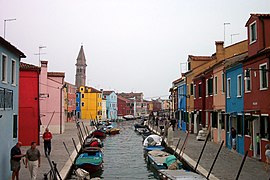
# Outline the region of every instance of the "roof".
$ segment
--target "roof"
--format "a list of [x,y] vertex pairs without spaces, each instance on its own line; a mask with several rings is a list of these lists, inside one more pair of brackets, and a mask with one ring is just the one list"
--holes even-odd
[[88,88],[92,89],[91,90],[90,94],[91,93],[100,93],[102,92],[92,87],[87,87],[86,85],[85,89]]
[[213,57],[211,56],[197,56],[189,55],[188,57],[194,61],[209,61],[213,59]]
[[20,62],[20,70],[35,71],[39,71],[42,69],[39,67],[31,64],[23,63],[25,62]]
[[21,58],[26,58],[26,57],[23,52],[18,49],[10,43],[0,36],[0,45],[1,45],[10,51],[17,55]]
[[54,77],[65,77],[65,73],[63,72],[47,72],[47,76]]
[[86,65],[86,60],[83,48],[83,46],[82,44],[77,58],[77,64],[75,65]]
[[248,53],[246,52],[238,55],[236,55],[234,56],[225,60],[224,64],[225,68],[229,68],[235,65],[246,58],[248,55]]
[[136,97],[137,100],[138,98],[139,97],[143,96],[143,93],[132,93],[134,92],[129,93],[125,93],[121,92],[123,93],[118,93],[116,94],[126,98],[132,98]]
[[120,95],[118,95],[117,98],[118,99],[122,100],[126,102],[130,102],[131,100],[124,97]]
[[115,91],[103,91],[103,95],[109,95]]
[[255,13],[251,13],[249,19],[248,18],[247,22],[245,26],[248,26],[250,19],[255,16],[259,18],[270,18],[270,14],[263,14]]

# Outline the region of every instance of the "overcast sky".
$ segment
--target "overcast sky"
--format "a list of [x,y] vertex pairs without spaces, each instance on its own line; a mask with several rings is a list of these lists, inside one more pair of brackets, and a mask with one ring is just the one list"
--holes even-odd
[[66,81],[75,84],[75,65],[81,44],[83,45],[87,61],[87,85],[100,89],[111,90],[118,92],[143,92],[146,99],[152,97],[167,96],[172,81],[180,77],[180,71],[185,69],[184,64],[180,69],[180,64],[186,62],[189,54],[196,55],[212,55],[215,51],[215,41],[224,40],[224,21],[231,24],[226,26],[226,46],[231,44],[231,34],[240,34],[233,36],[233,43],[243,40],[247,38],[245,24],[251,13],[270,13],[270,0],[186,0],[90,0],[0,0],[0,16],[1,24],[0,35],[4,35],[4,19],[16,18],[16,21],[6,22],[6,39],[22,51],[28,57],[22,61],[32,64],[39,65],[38,56],[33,54],[37,54],[40,46],[47,46],[41,50],[41,59],[49,61],[49,71],[61,71],[66,73]]

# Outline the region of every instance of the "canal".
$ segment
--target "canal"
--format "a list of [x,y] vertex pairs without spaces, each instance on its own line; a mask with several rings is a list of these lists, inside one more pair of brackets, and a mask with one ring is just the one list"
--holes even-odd
[[138,135],[134,130],[133,125],[135,121],[125,121],[121,122],[114,122],[115,126],[120,129],[120,134],[115,135],[111,136],[107,136],[103,141],[104,145],[103,151],[104,149],[104,166],[103,171],[98,175],[103,179],[126,179],[124,180],[131,179],[156,179],[152,171],[147,168],[147,164],[144,159],[143,155],[142,136]]

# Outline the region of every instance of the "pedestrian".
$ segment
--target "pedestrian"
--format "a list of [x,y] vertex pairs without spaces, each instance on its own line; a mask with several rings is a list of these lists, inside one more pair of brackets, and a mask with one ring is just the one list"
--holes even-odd
[[46,128],[44,134],[43,133],[44,146],[44,150],[45,156],[49,155],[50,157],[51,149],[51,143],[52,135],[48,128]]
[[257,154],[259,157],[260,153],[260,138],[259,133],[256,133],[256,138],[257,150]]
[[233,126],[231,129],[232,145],[233,149],[236,150],[236,131]]
[[163,133],[164,125],[166,119],[160,117],[159,123],[160,131],[161,135]]
[[168,133],[167,137],[168,145],[169,146],[173,145],[173,138],[174,140],[173,132],[174,134],[172,127],[172,125],[170,125],[170,127],[168,129]]
[[32,142],[31,144],[31,148],[27,150],[26,154],[26,158],[25,167],[26,169],[28,164],[28,167],[30,172],[31,180],[36,180],[37,178],[37,171],[39,166],[40,168],[40,152],[36,147],[36,142]]
[[175,130],[176,120],[177,119],[173,118],[172,117],[171,122],[173,130],[174,131]]
[[268,167],[270,163],[270,145],[268,144],[266,144],[265,147],[266,151],[265,149],[265,153],[266,161],[264,166],[266,170],[267,171],[268,171]]
[[25,154],[22,154],[20,148],[22,145],[22,143],[21,142],[17,142],[15,146],[11,149],[11,160],[10,160],[12,175],[12,180],[15,180],[15,176],[16,178],[16,180],[19,180],[20,163],[21,159],[21,158],[25,156]]

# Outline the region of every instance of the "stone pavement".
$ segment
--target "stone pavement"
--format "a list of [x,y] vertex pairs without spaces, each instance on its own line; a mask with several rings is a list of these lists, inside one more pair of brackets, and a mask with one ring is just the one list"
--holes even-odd
[[[229,179],[227,180],[235,179],[241,164],[243,156],[223,146],[219,155],[217,159],[214,167],[211,173],[214,176],[210,176],[210,179]],[[239,179],[248,180],[264,180],[269,179],[270,175],[270,171],[266,172],[264,168],[264,163],[249,157],[247,157],[244,165],[241,172]],[[220,145],[212,142],[208,141],[205,148],[199,164],[201,168],[197,170],[199,170],[201,174],[207,176],[216,155],[218,151]],[[197,141],[195,134],[190,134],[187,141],[186,147],[184,151],[184,155],[183,159],[186,161],[192,161],[196,164],[199,158],[202,149],[205,141]],[[174,149],[177,144],[179,137],[182,137],[178,148],[179,152],[185,140],[187,133],[180,130],[175,130],[174,135],[174,143],[172,149]],[[154,127],[153,129],[155,130],[158,128]]]
[[[72,141],[72,137],[75,140],[76,144],[79,144],[79,140],[77,134],[76,122],[69,122],[65,124],[65,130],[63,134],[57,134],[53,135],[52,144],[52,149],[50,157],[51,161],[53,161],[57,164],[57,168],[59,172],[62,170],[66,163],[70,165],[71,165],[71,163],[67,152],[63,144],[64,141],[70,154],[72,154],[75,150],[75,148]],[[49,172],[50,168],[48,161],[44,154],[44,150],[42,137],[40,137],[40,146],[37,146],[41,153],[41,166],[38,170],[38,180],[42,180],[44,176],[44,174]],[[20,175],[20,179],[23,180],[29,180],[30,178],[30,174],[28,168],[26,169],[22,162],[21,166]],[[31,147],[29,146],[25,146],[21,148],[22,152],[23,153],[24,153]],[[83,121],[85,126],[86,125],[90,132],[91,130],[89,125],[89,121]]]

